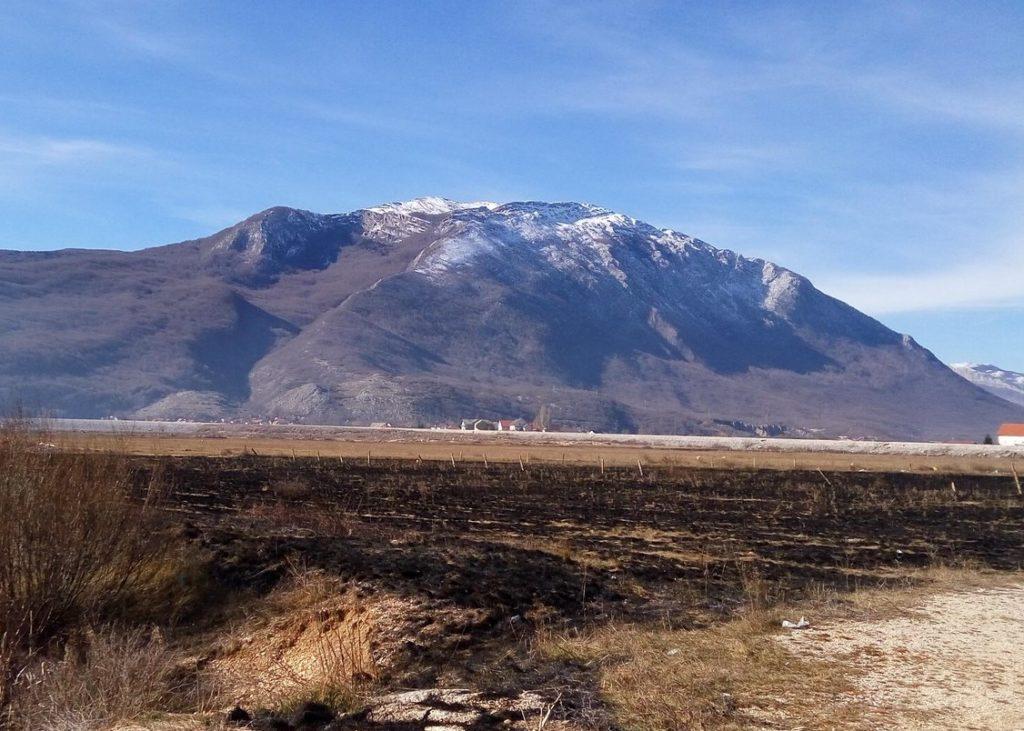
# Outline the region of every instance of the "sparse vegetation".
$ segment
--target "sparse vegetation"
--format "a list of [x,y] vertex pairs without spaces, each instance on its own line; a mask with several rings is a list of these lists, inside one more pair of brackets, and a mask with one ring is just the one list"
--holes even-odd
[[181,550],[155,529],[155,500],[160,484],[159,472],[142,472],[122,457],[110,454],[70,454],[54,451],[46,438],[15,422],[0,428],[0,681],[0,713],[12,704],[24,711],[25,693],[78,693],[67,685],[66,678],[110,659],[112,654],[128,650],[109,633],[91,633],[84,657],[70,656],[54,663],[69,647],[70,639],[91,623],[119,619],[130,620],[180,608],[178,593],[167,588],[179,579],[176,561]]
[[[17,729],[81,727],[174,712],[194,713],[239,703],[262,718],[287,718],[318,702],[336,714],[365,708],[377,694],[400,688],[468,687],[508,701],[502,712],[519,728],[738,728],[783,702],[812,728],[845,719],[789,694],[792,687],[841,689],[850,676],[843,663],[794,659],[770,639],[783,607],[811,608],[818,618],[886,591],[935,583],[935,567],[970,563],[974,574],[1018,567],[1024,559],[1020,528],[1024,504],[1008,476],[698,469],[652,464],[644,468],[541,463],[489,463],[301,458],[147,458],[57,452],[23,431],[5,436],[1,527],[6,545],[25,550],[1,556],[10,725]],[[514,710],[515,693],[534,692],[530,714]],[[42,528],[50,521],[70,528],[54,538]]]
[[[807,702],[800,712],[805,722],[829,720],[828,728],[842,724],[835,710],[814,707],[821,700],[816,691],[826,686],[838,694],[849,683],[841,663],[813,663],[797,659],[773,642],[770,635],[779,624],[776,612],[754,612],[731,621],[705,629],[675,629],[649,624],[610,624],[579,633],[540,636],[536,651],[552,660],[596,668],[601,701],[608,705],[618,726],[631,731],[660,731],[668,729],[743,728],[753,724],[759,711],[784,698],[789,704],[801,702],[801,693]],[[855,708],[848,708],[845,713],[853,716]]]
[[220,654],[212,663],[236,699],[274,709],[282,715],[289,715],[304,703],[315,702],[339,711],[355,710],[364,701],[376,675],[370,637],[374,629],[366,599],[353,592],[340,581],[320,571],[292,566],[279,586],[261,603],[259,614],[242,626],[241,631],[251,639]]

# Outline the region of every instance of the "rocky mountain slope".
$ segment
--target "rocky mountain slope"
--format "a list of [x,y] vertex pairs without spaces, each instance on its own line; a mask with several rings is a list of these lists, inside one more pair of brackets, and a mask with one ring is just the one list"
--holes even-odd
[[1024,406],[1024,374],[1005,370],[990,364],[957,363],[949,365],[951,369],[969,381],[989,392],[1009,402]]
[[61,415],[207,419],[258,416],[323,423],[433,424],[469,416],[532,418],[545,404],[553,420],[565,428],[740,434],[766,428],[775,433],[917,438],[978,438],[1003,420],[1024,420],[1024,412],[961,379],[915,342],[815,289],[807,279],[766,261],[747,258],[595,206],[575,203],[462,203],[431,198],[330,215],[274,207],[208,238],[138,251],[0,252],[0,398]]

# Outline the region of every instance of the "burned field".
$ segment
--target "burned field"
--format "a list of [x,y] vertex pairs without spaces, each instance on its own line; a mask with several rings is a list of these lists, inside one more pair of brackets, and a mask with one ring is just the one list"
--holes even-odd
[[218,585],[229,593],[255,595],[269,591],[296,565],[325,572],[366,592],[404,597],[422,608],[424,627],[438,617],[451,617],[452,626],[434,628],[432,641],[407,639],[401,658],[375,673],[379,680],[409,686],[478,681],[482,670],[507,660],[510,647],[538,628],[579,628],[613,621],[658,622],[681,628],[706,626],[755,605],[762,606],[904,581],[912,569],[961,564],[1012,571],[1024,563],[1024,502],[1010,478],[976,476],[663,469],[646,472],[561,466],[452,464],[394,461],[364,464],[331,460],[250,457],[141,459],[141,465],[162,469],[170,487],[166,506],[193,542],[207,554]]
[[[130,720],[132,729],[252,727],[338,729],[628,729],[820,727],[856,726],[858,706],[835,699],[851,687],[851,666],[840,658],[797,659],[773,640],[782,616],[836,617],[880,596],[886,605],[937,580],[935,568],[951,582],[1019,580],[1024,554],[1024,500],[1013,477],[990,475],[704,469],[676,465],[588,466],[531,462],[504,463],[267,456],[147,456],[54,450],[14,436],[5,455],[10,467],[6,529],[17,547],[31,538],[32,556],[49,555],[57,567],[90,561],[80,600],[19,589],[48,586],[28,570],[51,565],[11,557],[4,566],[18,579],[2,607],[19,643],[0,647],[6,682],[0,694],[0,728],[61,728],[86,716],[105,729]],[[50,631],[32,634],[42,605],[60,608]],[[52,533],[53,507],[78,532]]]
[[397,589],[485,607],[519,609],[534,599],[567,616],[605,599],[629,612],[630,587],[667,596],[686,586],[718,601],[729,601],[752,574],[770,583],[774,597],[824,586],[840,589],[887,580],[900,569],[966,561],[991,568],[1016,569],[1024,562],[1024,501],[1010,478],[982,476],[660,469],[639,476],[636,470],[502,464],[494,466],[389,461],[370,465],[314,459],[260,458],[174,458],[139,460],[162,471],[168,484],[167,509],[219,550],[252,548],[267,567],[290,553],[354,579],[382,581]]

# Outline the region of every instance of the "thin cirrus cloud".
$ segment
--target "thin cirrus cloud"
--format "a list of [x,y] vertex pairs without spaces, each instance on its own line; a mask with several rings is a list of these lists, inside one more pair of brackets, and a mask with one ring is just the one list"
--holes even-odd
[[3,156],[7,166],[40,165],[69,165],[150,156],[150,152],[144,148],[97,139],[81,138],[60,138],[41,136],[0,135],[0,152]]
[[188,59],[193,56],[192,49],[184,43],[163,33],[143,29],[138,26],[116,21],[106,16],[94,15],[87,18],[87,24],[93,28],[115,45],[129,51],[160,60],[175,61]]
[[730,114],[734,104],[746,102],[753,96],[807,90],[833,98],[856,98],[865,104],[919,117],[924,121],[949,121],[1019,133],[1024,132],[1024,89],[1011,78],[966,71],[957,78],[939,78],[908,60],[895,63],[878,61],[870,40],[880,30],[868,24],[863,34],[839,34],[805,19],[761,17],[736,21],[728,30],[747,55],[736,57],[713,48],[656,37],[649,28],[631,31],[628,21],[609,27],[605,10],[595,13],[544,5],[557,21],[535,30],[561,46],[584,50],[596,62],[554,91],[546,101],[585,111],[662,116],[684,120]]
[[901,108],[934,118],[993,128],[1017,134],[1024,134],[1024,86],[1003,83],[998,89],[972,85],[942,83],[935,80],[904,72],[896,73],[865,73],[850,79],[847,84],[850,90],[862,93]]
[[739,173],[747,171],[777,170],[781,168],[788,168],[798,164],[803,164],[804,153],[794,145],[782,145],[763,144],[759,145],[717,145],[713,147],[696,148],[685,151],[679,160],[678,165],[683,170],[702,172],[729,173]]
[[69,137],[20,135],[0,132],[0,191],[6,201],[42,200],[57,194],[71,184],[93,189],[100,181],[125,181],[151,175],[156,171],[174,172],[176,165],[170,158],[151,147],[88,137]]
[[947,267],[908,273],[877,274],[825,277],[819,283],[822,290],[871,314],[878,315],[962,309],[1019,306],[1024,304],[1024,278],[1020,274],[1024,269],[1024,246],[1019,244],[991,251],[971,261],[959,262]]

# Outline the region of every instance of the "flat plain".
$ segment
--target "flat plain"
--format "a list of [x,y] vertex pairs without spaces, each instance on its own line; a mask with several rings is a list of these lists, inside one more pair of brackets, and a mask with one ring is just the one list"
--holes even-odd
[[[50,438],[69,449],[114,450],[127,454],[159,456],[290,456],[363,461],[377,459],[520,464],[561,464],[582,466],[661,467],[686,467],[700,469],[753,469],[939,473],[1012,476],[1024,469],[1024,450],[976,445],[954,445],[838,442],[768,439],[720,439],[536,433],[506,434],[438,430],[333,428],[329,429],[214,426],[186,427],[145,431],[128,427],[115,430],[58,431]],[[675,441],[685,442],[686,446],[674,446]]]
[[[1024,559],[1024,504],[1012,456],[710,450],[499,437],[469,433],[359,430],[345,439],[266,435],[254,430],[244,435],[52,432],[31,442],[54,461],[115,455],[156,513],[153,531],[167,537],[175,555],[153,606],[133,621],[155,628],[179,671],[208,689],[202,703],[155,706],[123,715],[120,729],[221,728],[236,704],[261,728],[484,729],[881,728],[955,728],[972,712],[1011,722],[1018,717],[997,704],[1021,695],[1012,673],[991,678],[991,702],[914,705],[913,698],[957,698],[955,657],[888,647],[872,628],[899,627],[947,636],[951,647],[970,645],[973,627],[920,614],[933,604],[977,608],[988,636],[998,637],[1002,615],[1018,606]],[[872,692],[893,673],[918,678],[904,695]],[[780,623],[807,616],[813,629],[793,643]],[[299,713],[313,702],[335,720],[303,725]],[[1000,668],[1024,660],[1003,643]]]
[[[956,588],[957,579],[935,580],[943,571],[986,582],[1016,581],[1024,558],[1024,502],[1009,476],[762,469],[703,469],[649,463],[642,477],[637,468],[539,462],[428,461],[267,456],[137,458],[146,469],[160,469],[173,488],[167,501],[209,556],[219,584],[257,603],[286,583],[297,565],[356,593],[366,622],[366,650],[351,671],[379,693],[411,688],[464,689],[511,699],[538,692],[566,728],[656,728],[755,727],[772,721],[772,713],[808,728],[828,728],[841,708],[848,727],[871,727],[872,716],[842,695],[859,671],[840,658],[800,658],[770,644],[781,617],[810,612],[816,620],[857,611],[865,596],[888,595],[893,606],[930,586]],[[232,669],[239,699],[266,705],[267,648],[254,653],[244,648],[211,654],[208,666]],[[786,689],[803,682],[810,702],[803,702]]]

